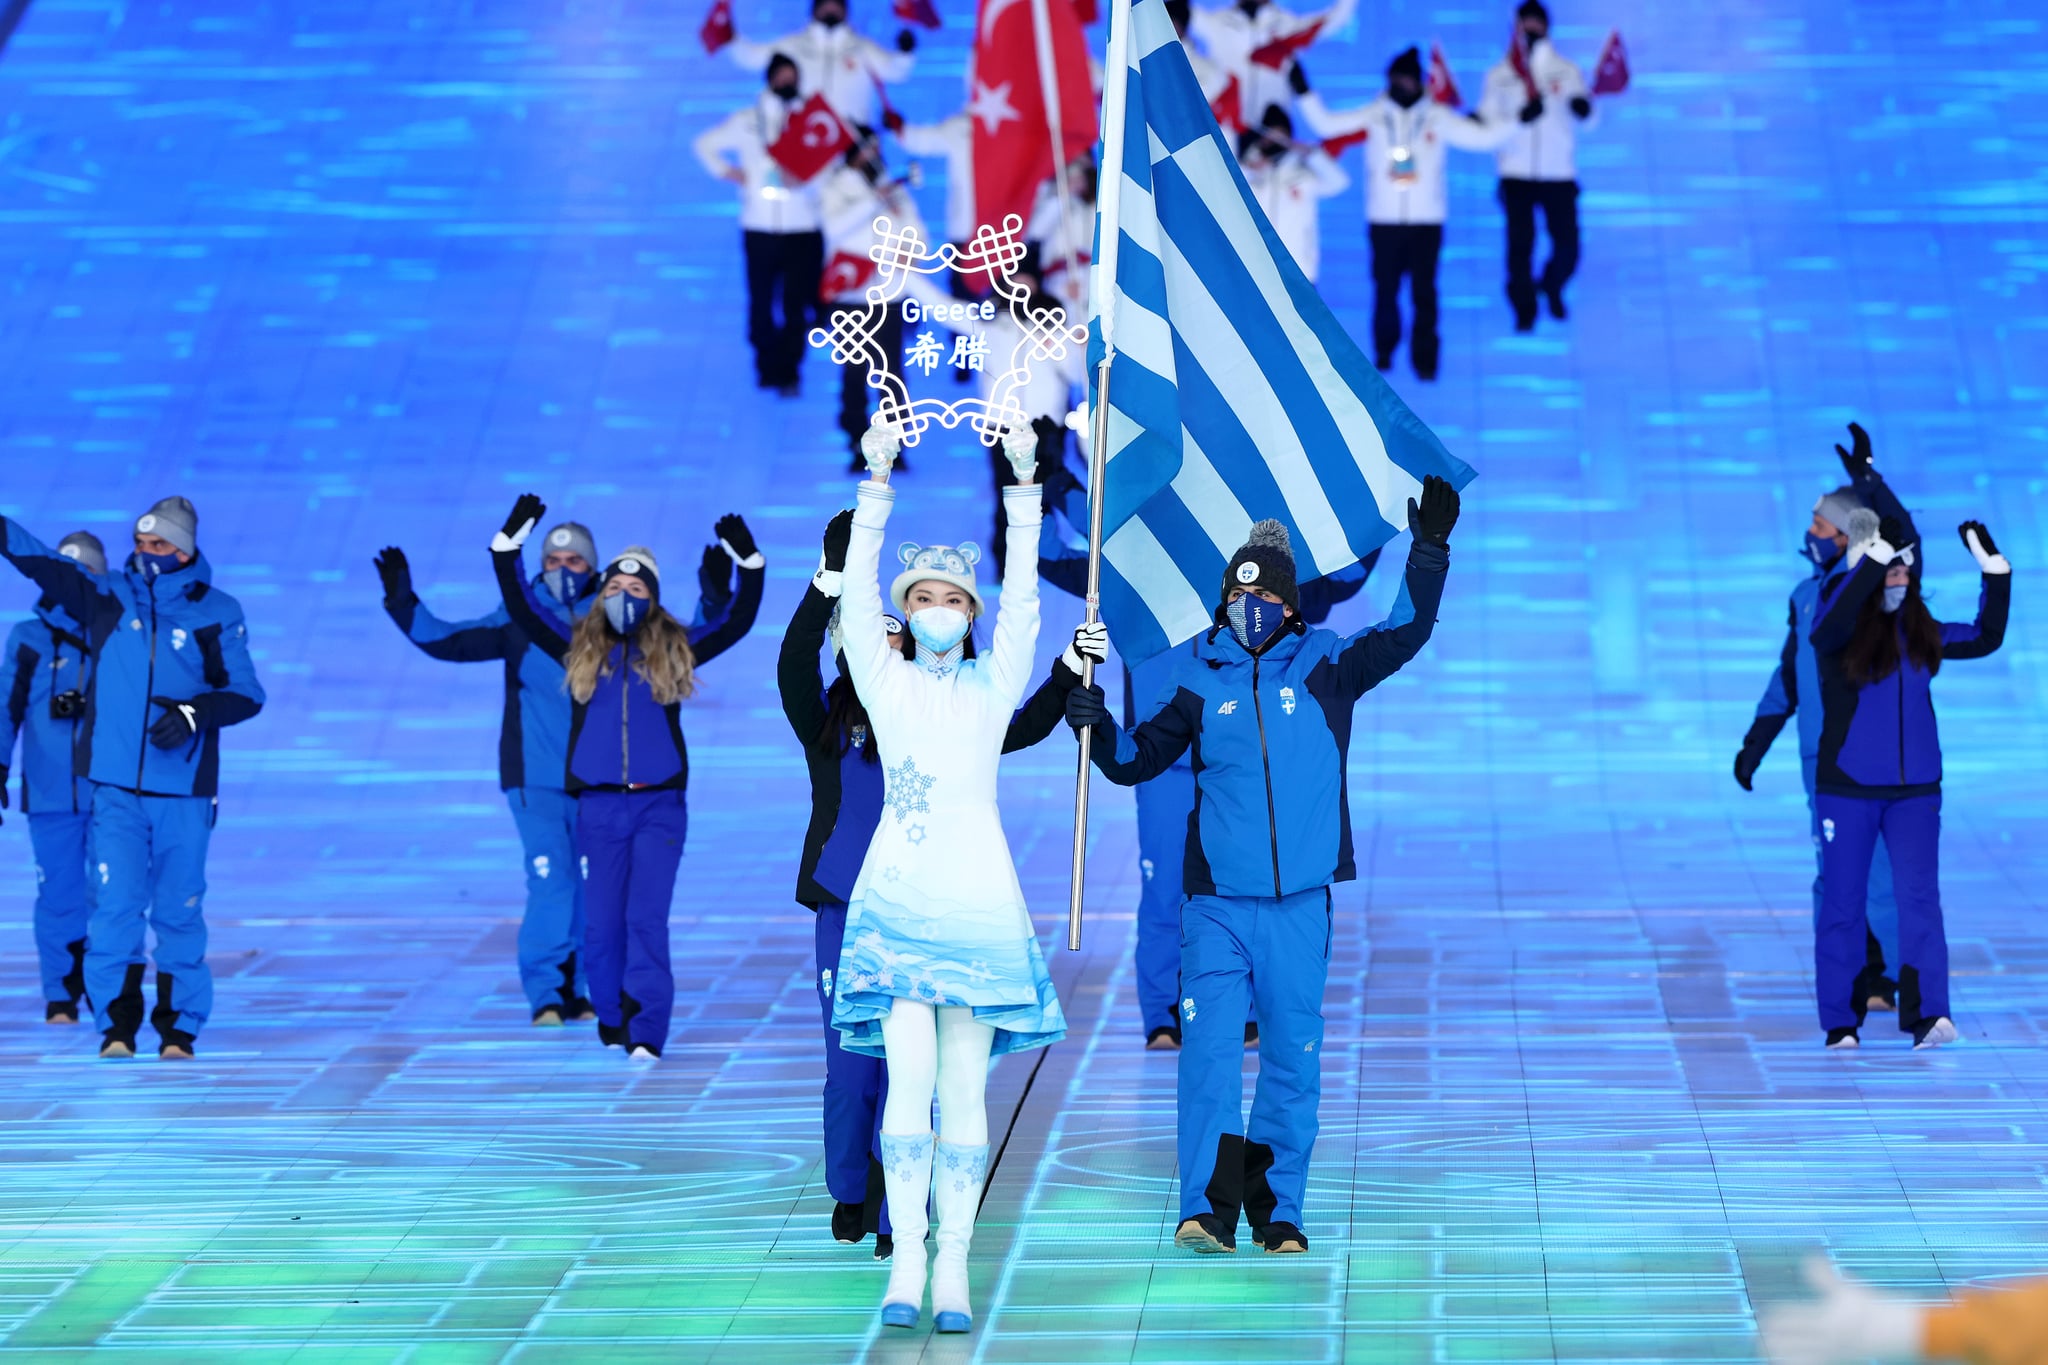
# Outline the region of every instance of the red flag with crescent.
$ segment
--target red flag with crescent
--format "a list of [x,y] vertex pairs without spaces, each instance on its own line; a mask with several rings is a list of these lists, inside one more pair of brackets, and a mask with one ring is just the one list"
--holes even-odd
[[814,93],[791,112],[781,135],[768,148],[769,155],[793,181],[800,183],[809,181],[839,158],[856,140],[822,93]]
[[1220,127],[1234,134],[1243,128],[1242,100],[1238,76],[1232,75],[1211,103],[1212,113]]
[[1067,3],[1034,4],[1032,0],[981,0],[972,63],[972,93],[966,110],[971,117],[977,222],[999,228],[1010,213],[1029,219],[1039,186],[1054,174],[1055,166],[1033,12],[1045,14],[1063,137],[1062,161],[1069,162],[1086,152],[1097,136],[1097,112],[1090,79],[1088,42],[1075,8]]
[[938,29],[941,25],[941,21],[930,0],[895,0],[893,7],[894,17],[903,22],[917,24],[928,29]]
[[841,251],[835,253],[827,263],[820,278],[819,302],[830,302],[861,290],[875,274],[876,268],[874,261],[866,256],[857,256],[849,252]]
[[1445,56],[1439,44],[1432,40],[1427,80],[1427,92],[1434,102],[1456,108],[1463,104],[1462,98]]
[[1534,100],[1540,97],[1530,63],[1530,50],[1527,36],[1518,22],[1512,30],[1512,36],[1507,58],[1511,68],[1522,82],[1528,99]]
[[722,48],[734,41],[736,34],[730,0],[715,0],[700,29],[700,38],[707,54],[714,54]]
[[1627,89],[1630,81],[1630,69],[1626,48],[1618,31],[1610,31],[1599,57],[1592,86],[1592,93],[1596,95],[1620,94]]
[[1292,32],[1278,37],[1251,52],[1251,62],[1275,70],[1283,70],[1299,51],[1312,43],[1320,33],[1324,21],[1318,19]]

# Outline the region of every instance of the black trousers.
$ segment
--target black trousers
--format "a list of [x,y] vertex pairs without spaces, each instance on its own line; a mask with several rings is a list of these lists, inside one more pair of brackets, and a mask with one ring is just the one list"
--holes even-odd
[[1413,316],[1410,334],[1410,360],[1418,377],[1428,379],[1436,377],[1439,355],[1437,273],[1443,238],[1442,224],[1414,225],[1368,224],[1374,287],[1373,330],[1376,362],[1382,370],[1388,366],[1403,333],[1398,294],[1403,276],[1408,277]]
[[[857,454],[861,437],[868,427],[870,418],[870,395],[876,392],[867,385],[870,366],[866,361],[841,365],[841,408],[839,425],[847,437],[852,451]],[[875,339],[885,355],[890,357],[891,372],[901,375],[903,320],[900,305],[889,305],[877,329]],[[824,305],[828,314],[833,307],[866,307],[865,302],[858,304]]]
[[[1501,178],[1498,195],[1506,216],[1507,292],[1518,322],[1526,326],[1535,322],[1538,291],[1554,295],[1560,293],[1575,271],[1581,254],[1577,207],[1579,187],[1575,181],[1547,181]],[[1532,274],[1532,261],[1536,238],[1536,211],[1541,207],[1551,240],[1551,254],[1539,278]]]
[[743,231],[743,243],[749,304],[748,337],[755,354],[758,383],[765,387],[782,387],[796,382],[808,332],[818,308],[817,297],[823,265],[823,239],[820,231],[783,233]]

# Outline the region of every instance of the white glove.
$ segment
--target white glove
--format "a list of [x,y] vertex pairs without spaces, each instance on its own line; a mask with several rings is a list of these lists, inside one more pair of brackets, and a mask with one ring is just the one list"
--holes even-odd
[[1078,675],[1083,673],[1083,656],[1098,666],[1106,663],[1108,655],[1108,632],[1105,622],[1085,623],[1076,628],[1072,641],[1061,656],[1061,662],[1071,671]]
[[901,449],[901,432],[894,424],[887,422],[878,411],[861,438],[861,451],[871,474],[878,481],[885,482]]
[[1038,439],[1035,429],[1027,422],[1006,429],[1001,438],[1003,452],[1019,484],[1033,484],[1036,479]]
[[1866,508],[1858,508],[1850,514],[1845,530],[1849,543],[1845,563],[1847,569],[1853,571],[1864,557],[1868,557],[1881,565],[1888,565],[1897,555],[1897,550],[1882,539],[1879,533],[1880,519],[1877,513]]
[[1830,1365],[1871,1360],[1910,1361],[1921,1358],[1923,1309],[1839,1274],[1827,1260],[1817,1257],[1806,1263],[1806,1278],[1819,1296],[1809,1303],[1776,1308],[1763,1314],[1762,1332],[1766,1353],[1773,1365]]
[[2012,571],[2009,560],[2001,553],[1986,548],[1985,541],[1989,533],[1976,523],[1964,523],[1962,530],[1966,547],[1977,563],[1981,573],[1988,575],[2009,575]]

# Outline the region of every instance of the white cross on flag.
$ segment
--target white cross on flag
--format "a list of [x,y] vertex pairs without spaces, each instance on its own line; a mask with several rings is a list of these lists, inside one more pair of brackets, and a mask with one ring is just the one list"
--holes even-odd
[[829,166],[854,144],[854,136],[821,93],[814,93],[791,112],[782,133],[768,148],[771,157],[795,183],[807,182]]

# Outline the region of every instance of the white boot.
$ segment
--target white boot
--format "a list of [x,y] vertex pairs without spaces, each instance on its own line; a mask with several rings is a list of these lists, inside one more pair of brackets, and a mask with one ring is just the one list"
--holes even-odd
[[942,1333],[965,1333],[972,1328],[972,1315],[967,1261],[973,1230],[986,1180],[990,1150],[987,1144],[968,1146],[939,1140],[934,1168],[933,1203],[939,1219],[931,1281],[932,1304],[936,1329]]
[[887,1326],[916,1327],[924,1298],[927,1257],[925,1237],[928,1228],[927,1199],[931,1187],[934,1135],[930,1132],[902,1136],[885,1132],[878,1135],[888,1209],[893,1227],[894,1247],[881,1321]]

